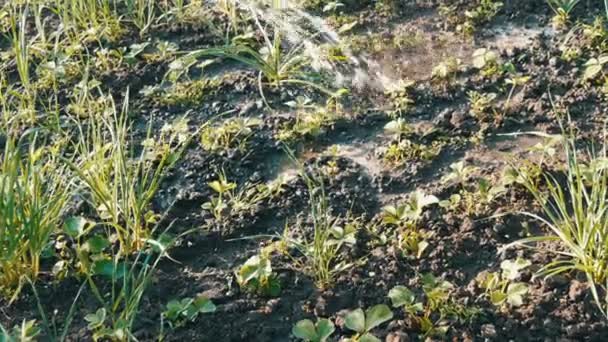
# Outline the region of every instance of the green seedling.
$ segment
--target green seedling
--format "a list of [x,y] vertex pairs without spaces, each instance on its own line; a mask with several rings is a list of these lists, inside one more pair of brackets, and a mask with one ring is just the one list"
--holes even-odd
[[253,256],[247,260],[243,266],[236,273],[236,278],[239,285],[243,288],[251,292],[257,293],[261,295],[275,297],[279,295],[281,290],[281,286],[272,269],[270,258],[271,249],[266,248],[258,255]]
[[218,180],[208,183],[208,186],[217,193],[217,197],[212,197],[210,202],[207,202],[202,205],[202,209],[212,212],[216,220],[221,220],[222,214],[227,207],[228,209],[228,205],[225,197],[232,197],[228,194],[237,187],[236,183],[230,182],[226,178],[225,174],[221,173]]
[[236,148],[242,151],[245,151],[248,139],[253,133],[253,129],[261,125],[262,124],[262,120],[255,118],[236,118],[230,119],[217,126],[215,125],[205,125],[201,130],[201,144],[205,150],[216,151],[227,150],[231,148]]
[[402,118],[398,118],[391,121],[384,126],[384,130],[389,133],[394,135],[396,137],[397,141],[401,141],[402,137],[409,134],[413,133],[413,128]]
[[163,311],[163,317],[168,320],[172,328],[174,328],[182,326],[189,322],[194,322],[200,314],[210,313],[215,312],[216,306],[206,296],[200,296],[195,299],[191,298],[184,298],[180,300],[173,300],[167,303],[165,311]]
[[424,307],[423,303],[417,301],[416,295],[409,289],[404,286],[396,286],[389,291],[388,296],[391,300],[393,308],[403,308],[405,313],[415,315],[423,311]]
[[348,339],[353,342],[379,342],[380,340],[370,332],[376,327],[392,319],[393,317],[393,313],[387,305],[379,304],[368,309],[364,312],[361,308],[352,311],[345,316],[345,327],[357,333],[354,337]]
[[426,239],[430,238],[432,234],[419,228],[419,222],[422,217],[423,210],[430,205],[440,202],[435,196],[427,195],[418,190],[411,194],[407,202],[403,205],[391,206],[387,206],[383,208],[383,223],[396,226],[395,235],[398,247],[407,255],[411,255],[420,258],[429,245]]
[[335,123],[339,116],[336,112],[327,107],[314,107],[313,111],[298,111],[296,114],[296,122],[283,127],[277,134],[277,139],[286,142],[291,142],[306,138],[316,138],[322,134]]
[[457,30],[467,36],[471,36],[475,31],[477,27],[483,24],[488,22],[498,14],[503,5],[503,3],[499,1],[491,0],[481,0],[476,7],[470,10],[465,11],[464,14],[465,19],[463,23],[457,26]]
[[296,337],[305,341],[312,342],[325,342],[332,335],[335,330],[335,326],[330,320],[326,319],[318,319],[316,323],[313,323],[310,319],[306,319],[297,322],[295,326],[292,329],[292,334]]
[[552,20],[553,25],[556,29],[560,29],[566,27],[569,21],[570,14],[579,2],[581,0],[546,0],[548,4],[551,8],[555,14]]
[[464,161],[459,161],[450,165],[450,172],[441,179],[444,184],[459,184],[463,189],[466,182],[469,178],[477,169],[476,167],[472,166],[466,166]]
[[506,80],[506,84],[511,86],[510,89],[509,93],[504,105],[505,111],[506,113],[510,108],[511,100],[514,94],[515,90],[519,87],[521,87],[528,83],[531,78],[529,77],[531,76],[514,76]]
[[450,57],[445,60],[433,68],[431,76],[432,80],[439,84],[445,89],[454,82],[457,74],[460,70],[462,64],[461,60],[454,57]]
[[10,332],[4,329],[0,323],[0,341],[7,342],[33,342],[37,341],[39,336],[41,332],[37,325],[36,320],[28,320],[30,321],[24,319],[20,325],[15,325]]
[[451,283],[437,278],[430,274],[426,274],[422,276],[422,286],[424,294],[424,300],[418,298],[415,293],[406,287],[402,286],[397,286],[390,290],[388,295],[394,308],[402,308],[405,314],[417,322],[420,330],[424,333],[423,338],[436,337],[444,338],[453,321],[469,321],[479,314],[479,310],[475,308],[469,308],[457,303],[451,295],[454,287]]
[[416,143],[409,139],[402,137],[400,137],[398,141],[391,142],[389,146],[382,150],[382,159],[388,164],[394,166],[402,166],[405,162],[414,160],[421,161],[428,161],[439,155],[444,145],[442,142],[433,142],[429,145],[420,144]]
[[608,55],[602,55],[597,58],[590,58],[585,64],[585,68],[583,78],[588,81],[592,80],[598,77],[598,75],[603,74],[603,68],[606,63],[608,63]]
[[491,50],[484,48],[479,49],[475,50],[472,56],[472,62],[474,67],[480,70],[482,75],[485,77],[491,77],[496,76],[501,74],[503,70],[499,63],[498,54]]
[[[608,189],[608,173],[606,149],[604,145],[599,154],[591,153],[582,156],[573,137],[564,135],[562,141],[564,156],[566,161],[565,180],[559,179],[548,173],[543,174],[542,188],[532,179],[522,172],[520,174],[524,180],[524,186],[542,209],[542,217],[536,213],[522,212],[523,215],[533,218],[548,228],[548,235],[534,236],[517,241],[504,247],[523,246],[539,249],[561,257],[542,266],[537,275],[549,276],[577,271],[583,272],[587,279],[593,297],[600,311],[607,317],[608,304],[602,293],[605,293],[608,271],[603,260],[607,252],[608,214],[606,196]],[[539,244],[546,241],[559,242],[559,247],[550,247]]]
[[522,282],[515,282],[520,276],[520,272],[532,264],[529,261],[518,257],[515,261],[511,260],[506,260],[501,263],[501,272],[483,272],[477,277],[477,281],[484,290],[490,301],[496,306],[503,307],[507,304],[516,307],[523,305],[523,298],[528,292],[528,285]]
[[470,105],[470,114],[479,120],[487,120],[489,112],[495,99],[496,99],[497,95],[496,93],[480,93],[476,91],[470,91],[467,93]]
[[413,106],[416,102],[409,96],[410,88],[414,86],[415,82],[413,81],[398,81],[395,85],[391,85],[391,87],[385,90],[385,93],[389,98],[392,104],[392,109],[388,113],[390,117],[395,118],[400,117],[407,113]]

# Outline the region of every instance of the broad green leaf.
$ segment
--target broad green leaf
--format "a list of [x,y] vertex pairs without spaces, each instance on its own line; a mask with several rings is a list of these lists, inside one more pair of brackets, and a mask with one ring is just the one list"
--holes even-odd
[[79,216],[75,217],[70,217],[65,221],[64,226],[64,231],[70,236],[74,238],[78,237],[84,233],[84,229],[88,222],[85,218]]
[[352,311],[347,314],[345,318],[345,324],[347,328],[356,332],[361,333],[365,332],[366,324],[365,319],[365,315],[364,311],[360,308]]
[[334,325],[330,320],[326,319],[319,319],[316,324],[316,328],[318,337],[318,341],[321,342],[325,341],[335,330],[335,326]]
[[196,307],[196,308],[199,313],[208,313],[215,312],[216,308],[216,307],[212,301],[208,298],[204,296],[200,296],[191,304]]
[[397,308],[403,306],[412,305],[415,301],[415,296],[413,292],[404,286],[396,286],[389,291],[388,296],[391,299],[393,307]]
[[83,245],[83,249],[93,254],[97,254],[102,252],[102,251],[106,248],[111,245],[110,244],[109,240],[105,237],[101,235],[94,235],[86,240],[86,241]]
[[100,308],[94,313],[85,315],[84,319],[88,322],[88,328],[92,330],[101,327],[104,323],[106,319],[106,309],[104,308]]
[[503,304],[507,298],[507,295],[503,292],[499,290],[495,291],[492,291],[490,294],[490,300],[494,305],[499,306]]
[[318,337],[316,329],[314,324],[310,319],[306,319],[297,322],[295,326],[292,328],[292,332],[295,337],[309,341],[316,341]]
[[513,306],[521,306],[523,303],[523,296],[528,293],[528,286],[524,283],[513,283],[508,285],[507,292],[507,302]]
[[375,336],[369,333],[367,333],[363,335],[358,339],[358,342],[381,342],[381,340]]
[[383,323],[392,319],[393,317],[393,313],[387,305],[383,304],[379,304],[367,310],[365,314],[365,331],[371,331],[375,327]]
[[531,265],[531,261],[521,258],[517,258],[515,261],[511,260],[506,260],[502,262],[500,266],[503,272],[503,277],[510,280],[513,280],[519,277],[520,271],[526,268]]
[[93,273],[96,275],[100,275],[115,279],[119,279],[123,277],[126,271],[126,267],[124,263],[121,262],[115,265],[111,259],[102,259],[96,260],[93,264]]

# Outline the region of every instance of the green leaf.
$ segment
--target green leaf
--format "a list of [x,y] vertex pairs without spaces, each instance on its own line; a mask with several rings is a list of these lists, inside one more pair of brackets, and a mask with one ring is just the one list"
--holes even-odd
[[318,337],[318,341],[321,342],[325,341],[335,330],[335,326],[334,325],[330,320],[326,319],[319,319],[316,324],[317,335]]
[[502,274],[505,279],[514,280],[519,277],[520,271],[526,268],[531,265],[530,261],[522,258],[518,258],[514,261],[510,260],[506,260],[502,262],[500,266],[503,272]]
[[590,58],[585,65],[585,69],[583,77],[586,80],[592,79],[596,77],[602,70],[603,66],[596,58]]
[[506,300],[507,299],[507,295],[503,292],[499,290],[495,291],[490,292],[490,300],[494,305],[499,306],[503,304]]
[[415,300],[415,296],[413,292],[404,286],[396,286],[389,291],[388,296],[391,299],[393,307],[397,308],[403,306],[408,306],[414,304]]
[[295,326],[292,328],[292,332],[295,337],[308,341],[316,341],[318,338],[316,329],[314,324],[310,319],[306,319],[297,322]]
[[94,330],[100,328],[104,323],[106,319],[106,309],[104,308],[100,308],[93,314],[87,314],[84,318],[88,323],[88,327],[90,330]]
[[358,339],[358,342],[381,342],[381,340],[375,336],[369,333],[367,333],[363,335]]
[[102,252],[105,248],[106,248],[111,245],[110,244],[109,240],[105,237],[101,235],[95,235],[86,240],[83,246],[83,249],[88,251],[93,254],[97,254]]
[[379,304],[367,310],[365,314],[365,331],[371,331],[375,327],[383,323],[392,319],[393,317],[393,313],[387,305],[383,304]]
[[345,318],[345,326],[349,329],[359,333],[365,332],[366,324],[365,319],[365,315],[364,311],[360,308],[352,311],[347,314]]
[[197,310],[200,313],[209,313],[214,312],[216,311],[216,307],[212,301],[208,298],[204,296],[199,296],[192,304]]
[[64,226],[64,231],[70,236],[74,238],[78,237],[84,233],[84,229],[88,222],[85,218],[79,216],[75,217],[70,217],[65,221]]
[[101,259],[93,262],[93,273],[96,275],[100,275],[115,279],[120,279],[125,275],[126,271],[126,265],[122,262],[116,264],[110,259]]
[[515,306],[521,306],[523,303],[523,296],[528,293],[528,286],[524,283],[513,283],[508,285],[507,292],[507,301],[510,305]]

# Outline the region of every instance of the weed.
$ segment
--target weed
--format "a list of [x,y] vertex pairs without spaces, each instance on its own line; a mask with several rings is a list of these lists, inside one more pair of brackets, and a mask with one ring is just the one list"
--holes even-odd
[[108,225],[114,229],[122,251],[126,255],[138,250],[149,236],[150,228],[155,222],[150,220],[155,216],[149,214],[149,205],[165,173],[177,162],[189,140],[188,127],[185,119],[177,120],[173,125],[165,124],[161,130],[161,134],[156,140],[151,137],[151,126],[149,127],[147,138],[143,141],[140,155],[135,154],[128,138],[130,129],[127,119],[128,94],[121,114],[117,114],[113,105],[108,109],[113,111],[108,118],[98,118],[98,122],[93,121],[87,130],[79,126],[80,140],[76,142],[75,148],[78,159],[77,163],[69,163],[74,172],[78,175],[89,195],[92,206],[96,209],[98,216]]
[[37,325],[35,320],[26,320],[24,319],[20,325],[15,325],[10,332],[6,331],[0,324],[0,341],[7,342],[33,342],[38,340],[37,336],[41,334],[41,329]]
[[275,88],[279,88],[283,85],[292,84],[311,87],[324,93],[330,96],[335,94],[315,81],[308,80],[308,74],[304,68],[310,64],[308,57],[303,53],[304,45],[302,44],[292,48],[290,51],[284,52],[282,48],[282,36],[280,32],[275,32],[272,41],[267,32],[255,17],[255,21],[263,36],[265,45],[262,49],[257,50],[246,44],[236,43],[223,47],[211,48],[193,51],[174,63],[183,69],[183,65],[192,64],[192,61],[202,57],[219,57],[232,59],[242,63],[259,71],[258,81],[260,94],[265,103],[269,105],[263,91],[263,78],[267,81],[269,85]]
[[18,295],[25,278],[35,280],[40,272],[41,257],[49,242],[50,236],[60,228],[62,216],[67,207],[73,189],[67,169],[59,163],[57,150],[60,145],[37,148],[38,142],[35,138],[29,141],[29,148],[25,144],[29,137],[25,135],[18,143],[11,136],[5,143],[2,163],[0,164],[0,231],[0,290],[6,294],[13,295],[13,300]]
[[[310,205],[311,209],[310,214],[313,226],[312,239],[305,236],[298,238],[291,237],[288,228],[282,238],[285,245],[293,247],[305,257],[303,261],[295,260],[297,264],[314,278],[317,287],[326,288],[332,284],[336,275],[353,265],[339,261],[339,253],[344,246],[351,246],[355,244],[355,234],[359,227],[358,221],[354,219],[334,217],[331,213],[325,189],[324,180],[321,175],[313,173],[307,173],[305,169],[290,151],[288,151],[289,156],[299,167],[300,175],[306,184],[308,191]],[[340,226],[340,221],[345,221],[345,226]]]
[[579,2],[581,0],[547,0],[548,4],[554,12],[555,14],[552,20],[553,26],[558,29],[565,28],[569,21],[569,17],[571,12]]
[[[608,187],[608,174],[605,145],[601,155],[589,154],[587,163],[583,163],[575,145],[574,139],[566,136],[562,140],[566,163],[565,182],[559,181],[555,176],[545,173],[544,175],[547,191],[542,191],[537,182],[524,172],[519,172],[525,187],[533,196],[542,209],[543,217],[529,211],[521,213],[537,220],[549,228],[549,234],[544,236],[536,236],[520,240],[504,247],[524,246],[546,250],[560,258],[542,266],[538,273],[540,275],[549,276],[577,270],[582,272],[586,275],[593,296],[600,311],[607,316],[608,304],[601,293],[607,291],[608,279],[608,270],[605,265],[608,225],[606,202]],[[536,244],[546,241],[558,241],[561,245],[560,249],[547,249]]]
[[241,151],[245,151],[248,138],[254,133],[252,129],[262,124],[262,120],[255,118],[233,118],[221,123],[219,126],[206,124],[201,130],[201,144],[205,150],[214,151],[229,150],[227,149],[236,148]]

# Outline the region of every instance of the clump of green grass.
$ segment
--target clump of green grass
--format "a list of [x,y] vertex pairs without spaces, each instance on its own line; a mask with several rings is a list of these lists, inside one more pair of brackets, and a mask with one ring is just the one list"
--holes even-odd
[[121,113],[117,113],[113,100],[109,107],[110,115],[106,117],[98,117],[91,120],[88,126],[79,125],[79,138],[74,147],[78,161],[69,164],[80,180],[92,206],[104,224],[113,228],[122,252],[126,255],[139,250],[150,236],[151,227],[155,227],[157,215],[150,211],[149,206],[166,172],[176,163],[190,139],[186,120],[182,119],[173,124],[166,124],[162,129],[159,137],[153,139],[149,126],[147,138],[141,144],[141,148],[134,145],[130,138],[130,126],[127,119],[128,105],[128,93]]
[[542,209],[542,215],[530,212],[522,212],[523,215],[536,219],[549,229],[547,235],[530,237],[515,242],[505,247],[520,246],[530,247],[554,254],[557,258],[540,269],[537,274],[546,277],[578,270],[585,274],[597,306],[604,315],[608,317],[608,240],[608,158],[605,145],[599,154],[594,152],[584,153],[578,151],[573,138],[564,136],[563,145],[566,163],[564,180],[548,173],[544,174],[546,191],[524,169],[519,172],[522,183],[533,196]]
[[9,137],[4,149],[2,162],[0,164],[0,291],[16,298],[25,279],[36,279],[40,271],[41,256],[48,245],[50,237],[61,225],[63,213],[67,207],[72,188],[68,172],[64,166],[59,163],[56,152],[51,148],[38,148],[36,139],[32,139],[27,147],[25,138],[17,142]]

